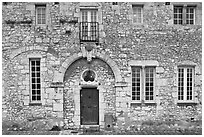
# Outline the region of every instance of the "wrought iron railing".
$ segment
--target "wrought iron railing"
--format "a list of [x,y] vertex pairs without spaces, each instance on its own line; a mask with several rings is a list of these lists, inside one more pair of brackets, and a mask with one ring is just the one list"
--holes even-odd
[[99,26],[98,22],[80,22],[80,34],[79,32],[80,41],[81,43],[86,42],[94,42],[98,43],[99,41]]

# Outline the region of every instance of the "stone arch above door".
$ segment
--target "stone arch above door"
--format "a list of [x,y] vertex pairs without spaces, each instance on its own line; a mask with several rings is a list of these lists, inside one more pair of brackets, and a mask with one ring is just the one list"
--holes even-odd
[[[53,82],[63,82],[64,75],[69,66],[74,62],[79,59],[85,57],[83,58],[87,57],[85,52],[84,54],[82,49],[82,52],[76,53],[69,57],[64,61],[59,69],[59,71],[55,71]],[[102,60],[108,64],[112,70],[114,74],[115,80],[115,82],[121,82],[122,80],[121,74],[119,69],[116,63],[108,56],[103,53],[100,53],[95,51],[95,53],[93,50],[92,55],[94,58],[98,58]]]

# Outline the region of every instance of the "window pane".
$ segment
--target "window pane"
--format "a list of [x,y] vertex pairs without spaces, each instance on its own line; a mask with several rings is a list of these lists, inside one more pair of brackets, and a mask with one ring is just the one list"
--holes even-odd
[[145,83],[145,99],[148,100],[155,100],[153,99],[154,89],[154,68],[148,67],[150,68],[145,68],[145,78],[146,76],[145,80],[146,78]]
[[32,96],[32,100],[36,100],[36,96]]
[[37,100],[41,100],[41,96],[37,96]]
[[37,78],[37,83],[40,83],[40,78]]
[[133,11],[133,23],[142,23],[142,7],[140,6],[136,7],[138,6],[134,6],[132,7]]
[[140,100],[140,83],[141,85],[140,80],[140,68],[136,67],[132,67],[132,96],[135,96],[131,99],[136,100]]
[[192,81],[193,83],[192,72],[193,74],[192,68],[187,68],[187,100],[192,100]]
[[29,62],[32,62],[30,63],[31,73],[30,71],[31,75],[31,82],[32,96],[31,94],[32,98],[32,101],[36,101],[37,97],[36,96],[38,93],[40,96],[40,86],[41,88],[40,81],[40,71],[37,71],[35,70],[41,68],[39,67],[40,65],[40,60],[38,59],[33,59]]
[[179,68],[178,71],[178,100],[183,100],[183,96],[184,90],[183,91],[184,87],[184,69],[183,68]]
[[35,77],[36,76],[35,73],[32,73],[32,77]]
[[40,77],[40,73],[38,71],[37,76],[38,77]]
[[182,23],[183,15],[182,17],[183,13],[183,7],[181,7],[175,6],[174,9],[174,24],[182,24]]
[[43,5],[40,6],[36,5],[36,16],[37,24],[46,24],[46,19],[45,21],[46,15],[46,6],[41,6]]

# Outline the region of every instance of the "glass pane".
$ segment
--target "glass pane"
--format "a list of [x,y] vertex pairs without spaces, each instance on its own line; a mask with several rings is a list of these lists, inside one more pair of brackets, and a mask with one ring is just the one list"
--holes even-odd
[[35,73],[32,73],[32,77],[35,77],[36,76]]
[[38,89],[36,94],[40,95],[40,89],[39,91]]
[[34,84],[32,84],[32,89],[36,89],[36,85]]
[[36,94],[36,90],[32,90],[32,94],[35,95]]
[[39,66],[40,66],[40,61],[36,61],[36,65]]
[[39,96],[37,96],[37,100],[41,100],[41,97]]
[[40,89],[40,84],[37,84],[37,89]]
[[32,83],[35,83],[36,82],[34,77],[33,79],[32,77]]
[[40,77],[40,73],[37,73],[37,77]]
[[37,67],[36,70],[39,71],[40,71],[40,67]]
[[37,83],[40,83],[40,78],[37,78]]
[[35,101],[36,100],[36,96],[32,96],[32,100]]
[[31,61],[31,65],[34,66],[35,65],[35,61]]

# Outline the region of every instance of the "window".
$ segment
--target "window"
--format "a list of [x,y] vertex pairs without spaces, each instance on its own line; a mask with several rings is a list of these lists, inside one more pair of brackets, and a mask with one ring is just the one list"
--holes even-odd
[[132,5],[133,13],[133,23],[135,23],[139,24],[143,23],[143,6],[141,5]]
[[195,7],[187,7],[186,12],[186,24],[194,24],[194,22],[195,18],[194,20],[195,16],[194,14],[195,12]]
[[31,102],[37,102],[41,101],[41,87],[40,72],[40,59],[30,59],[30,78],[31,84],[30,82],[31,88]]
[[139,67],[132,67],[132,99],[133,101],[137,101],[146,100],[144,101],[149,102],[154,101],[154,96],[155,84],[155,67],[143,67],[145,68]]
[[132,100],[141,100],[141,68],[137,67],[132,67]]
[[195,24],[195,6],[174,6],[174,24]]
[[81,15],[80,32],[80,40],[86,42],[96,42],[98,39],[99,32],[97,31],[99,30],[98,25],[97,10],[93,9],[89,10],[84,10],[86,9],[82,10],[81,11]]
[[46,23],[46,5],[36,5],[36,24],[41,25],[47,24]]
[[153,94],[154,92],[154,68],[148,67],[150,68],[146,68],[145,71],[145,100],[154,100]]
[[112,2],[112,5],[118,5],[118,2]]
[[179,67],[178,70],[178,100],[181,101],[193,101],[193,93],[194,77],[193,79],[194,75],[194,68],[192,67]]

